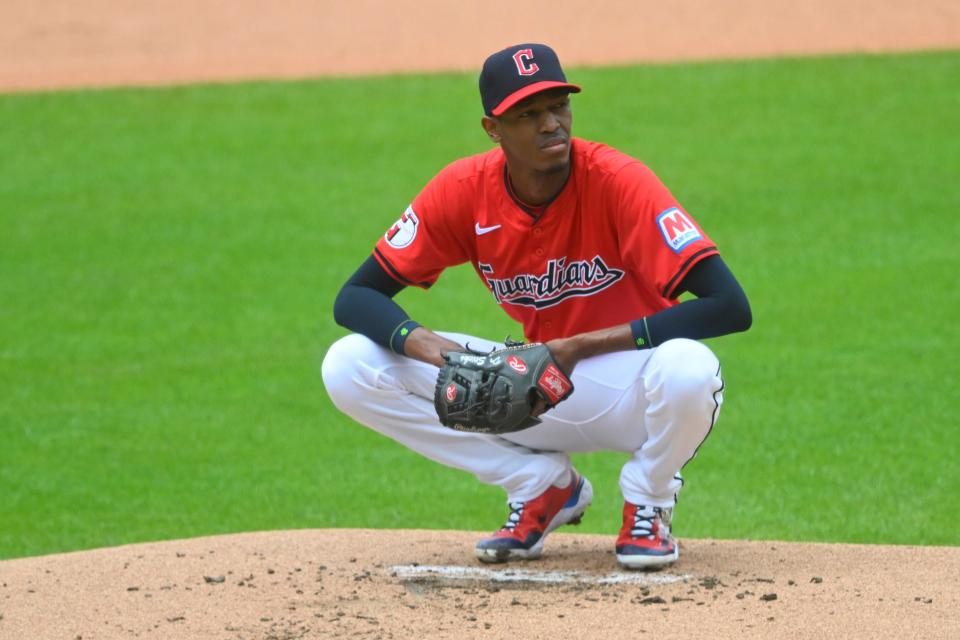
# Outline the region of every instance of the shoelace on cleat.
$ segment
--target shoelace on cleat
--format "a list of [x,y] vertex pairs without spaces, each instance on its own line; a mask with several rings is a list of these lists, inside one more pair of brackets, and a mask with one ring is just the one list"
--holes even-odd
[[638,506],[635,511],[633,528],[631,530],[631,536],[635,538],[642,537],[646,537],[653,540],[656,536],[654,531],[657,526],[655,521],[660,516],[659,509],[653,508],[648,511],[646,507]]
[[511,510],[508,520],[502,528],[503,529],[512,532],[519,523],[525,503],[523,502],[513,502],[507,504]]

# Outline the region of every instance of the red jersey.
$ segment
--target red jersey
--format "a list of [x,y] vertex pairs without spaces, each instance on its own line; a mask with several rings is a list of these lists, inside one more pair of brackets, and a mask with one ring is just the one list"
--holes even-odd
[[719,251],[690,215],[686,213],[652,171],[641,162],[605,145],[574,138],[571,149],[571,171],[568,181],[553,201],[535,211],[514,196],[501,148],[453,162],[434,177],[375,247],[374,255],[383,268],[401,283],[429,288],[445,268],[469,261],[503,309],[523,326],[527,340],[544,341],[626,323],[677,304],[676,287],[695,263]]

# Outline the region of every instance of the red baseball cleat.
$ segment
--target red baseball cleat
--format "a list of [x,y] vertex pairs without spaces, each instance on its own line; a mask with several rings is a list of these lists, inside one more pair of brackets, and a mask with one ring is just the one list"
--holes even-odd
[[678,559],[678,544],[671,534],[672,508],[650,507],[624,502],[623,523],[616,544],[617,561],[624,567],[630,569],[658,568],[672,563]]
[[567,524],[579,524],[583,513],[592,501],[592,487],[588,480],[574,472],[572,482],[565,488],[551,487],[538,497],[529,501],[508,503],[511,510],[507,523],[490,537],[480,540],[476,546],[476,556],[481,562],[494,563],[517,559],[533,559],[540,556],[546,536],[557,527]]

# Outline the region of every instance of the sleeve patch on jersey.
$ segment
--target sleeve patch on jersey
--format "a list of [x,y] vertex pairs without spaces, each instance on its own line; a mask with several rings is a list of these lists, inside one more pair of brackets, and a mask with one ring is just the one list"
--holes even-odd
[[666,243],[674,252],[678,253],[686,246],[702,238],[701,234],[686,214],[677,208],[673,207],[661,213],[657,218],[658,225]]
[[404,213],[390,229],[386,233],[384,237],[387,243],[392,247],[396,249],[402,249],[410,245],[416,237],[419,226],[419,221],[411,206],[408,206]]

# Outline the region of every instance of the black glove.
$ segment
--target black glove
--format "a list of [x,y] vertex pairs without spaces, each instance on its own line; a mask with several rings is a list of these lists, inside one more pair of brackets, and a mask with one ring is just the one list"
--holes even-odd
[[508,346],[488,353],[477,352],[472,350],[447,352],[444,356],[445,363],[440,369],[435,390],[435,406],[441,423],[455,430],[496,434],[523,430],[541,422],[531,413],[538,399],[542,398],[550,409],[573,393],[573,384],[556,363],[548,347],[542,343],[525,344],[507,342]]

